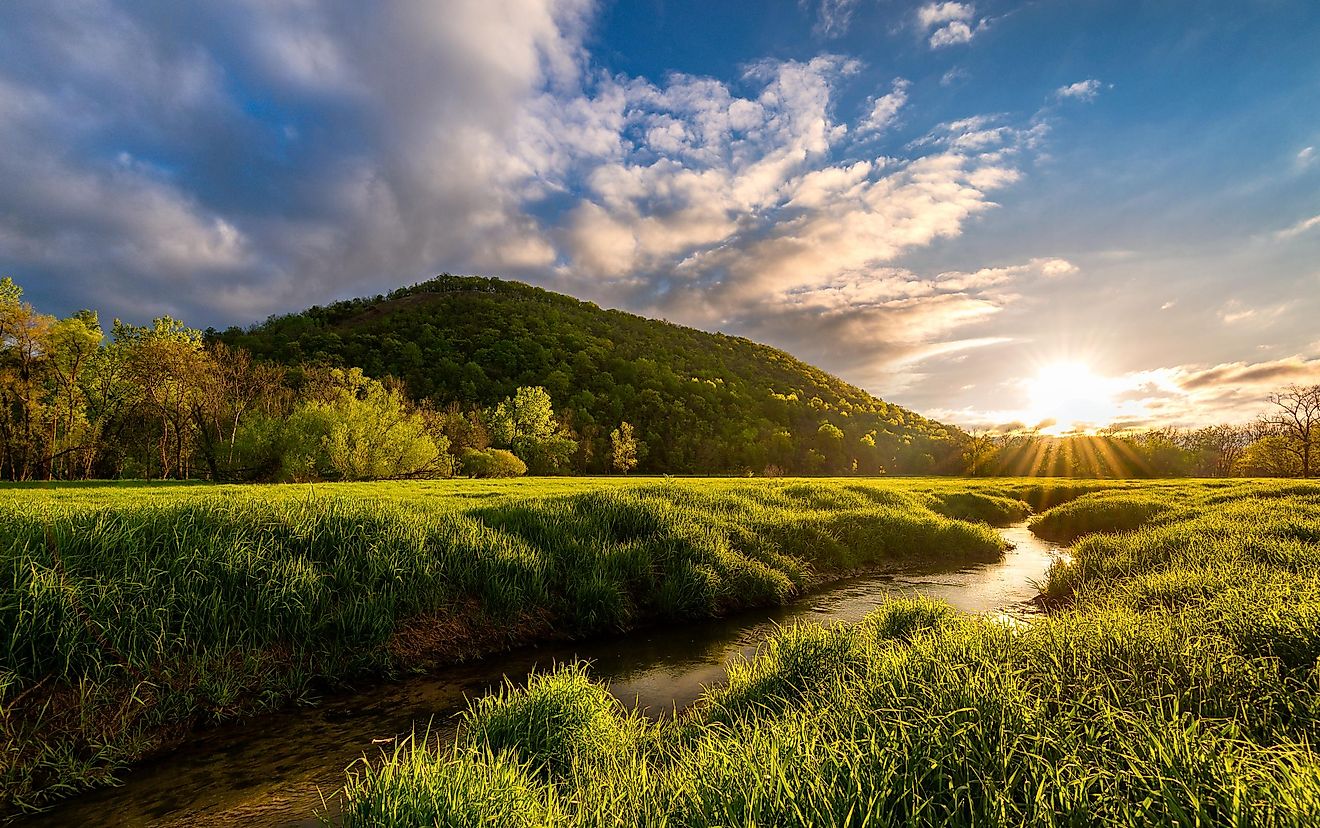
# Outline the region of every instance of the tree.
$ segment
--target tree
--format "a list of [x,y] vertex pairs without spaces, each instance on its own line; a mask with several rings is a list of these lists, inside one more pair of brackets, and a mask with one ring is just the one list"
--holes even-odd
[[968,432],[968,438],[965,446],[964,457],[969,474],[974,477],[984,473],[997,452],[998,446],[996,435],[985,428]]
[[1198,429],[1185,436],[1186,447],[1196,454],[1198,473],[1205,476],[1226,477],[1233,474],[1246,449],[1254,441],[1250,429],[1239,426],[1221,424]]
[[7,475],[14,479],[28,479],[38,472],[44,452],[43,372],[47,358],[46,339],[56,319],[37,312],[30,303],[22,301],[22,289],[7,277],[0,281],[0,404],[4,405],[0,418],[0,448],[3,452],[0,462]]
[[283,390],[286,372],[283,367],[255,361],[246,351],[232,349],[223,343],[216,342],[209,346],[209,377],[194,399],[194,415],[202,440],[202,453],[214,479],[233,476],[238,471],[235,466],[238,434],[243,418],[263,400],[276,396]]
[[621,473],[626,474],[638,465],[638,444],[631,424],[623,420],[617,429],[612,430],[610,435],[612,468]]
[[1300,473],[1300,461],[1289,448],[1287,438],[1276,434],[1263,436],[1249,444],[1235,463],[1234,474],[1252,477],[1293,477]]
[[284,478],[295,480],[330,479],[357,480],[418,478],[447,476],[453,472],[448,439],[429,430],[426,418],[412,409],[400,391],[363,377],[360,371],[335,371],[330,374],[341,386],[330,401],[308,400],[288,418],[282,441]]
[[116,344],[124,350],[127,375],[137,394],[139,402],[160,426],[157,443],[160,476],[185,478],[190,475],[197,427],[194,412],[205,387],[210,367],[209,357],[203,346],[201,333],[166,315],[154,320],[151,326],[133,326],[115,319],[113,333]]
[[[816,451],[825,459],[821,461],[809,461],[814,465],[818,465],[819,469],[831,473],[837,473],[842,471],[850,465],[844,451],[844,431],[827,421],[820,424],[817,429],[815,444]],[[813,403],[818,401],[818,398],[813,398]]]
[[493,441],[506,445],[511,445],[520,439],[545,439],[554,434],[557,426],[550,395],[543,387],[519,387],[512,398],[507,398],[496,406],[488,420]]
[[1320,385],[1302,386],[1294,384],[1269,396],[1269,402],[1277,409],[1263,416],[1263,422],[1274,429],[1287,439],[1287,449],[1298,458],[1301,476],[1308,479],[1311,475],[1311,460],[1315,443],[1320,437]]
[[531,473],[540,475],[558,473],[567,469],[577,448],[577,442],[561,430],[554,413],[549,393],[542,387],[518,387],[513,397],[507,398],[487,413],[487,422],[492,443],[498,447],[510,449],[526,463]]
[[51,326],[45,346],[48,357],[47,364],[52,383],[48,407],[50,427],[47,467],[48,476],[74,477],[89,466],[97,448],[99,424],[90,420],[87,390],[88,374],[95,367],[101,348],[103,333],[96,313],[85,309]]

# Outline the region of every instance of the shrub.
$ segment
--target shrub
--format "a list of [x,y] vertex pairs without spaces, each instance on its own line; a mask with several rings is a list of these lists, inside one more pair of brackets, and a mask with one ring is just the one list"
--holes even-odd
[[527,465],[510,451],[502,449],[491,449],[481,450],[468,448],[464,450],[461,459],[461,468],[464,475],[475,478],[505,478],[522,476],[527,473]]

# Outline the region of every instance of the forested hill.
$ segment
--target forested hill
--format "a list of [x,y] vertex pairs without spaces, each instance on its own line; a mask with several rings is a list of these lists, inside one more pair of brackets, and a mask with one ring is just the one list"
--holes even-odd
[[580,443],[576,466],[589,472],[608,468],[608,433],[624,421],[632,423],[644,445],[639,471],[660,472],[849,472],[926,472],[952,468],[957,462],[956,431],[875,397],[784,352],[741,338],[709,333],[598,306],[518,282],[490,278],[445,276],[383,296],[346,301],[274,318],[247,330],[232,328],[216,336],[225,343],[251,351],[258,358],[292,365],[307,362],[360,367],[369,375],[401,378],[412,396],[441,405],[488,406],[512,395],[519,386],[542,386],[550,392],[556,413]]

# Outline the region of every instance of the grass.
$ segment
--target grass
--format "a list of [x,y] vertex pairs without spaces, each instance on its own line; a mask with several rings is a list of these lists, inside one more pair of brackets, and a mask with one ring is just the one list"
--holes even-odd
[[[952,480],[857,481],[627,480],[621,478],[287,486],[109,485],[0,487],[0,777],[0,812],[29,810],[113,779],[129,764],[211,723],[314,698],[327,687],[468,659],[525,642],[630,630],[646,624],[706,618],[746,607],[784,603],[822,580],[938,556],[966,562],[997,559],[1004,543],[987,524],[1022,520],[1029,509],[1008,486]],[[522,739],[511,718],[502,726],[495,706],[484,724],[487,741]],[[515,782],[512,767],[490,767],[462,784]]]
[[[855,626],[798,625],[783,630],[682,716],[652,721],[638,718],[591,681],[581,665],[567,666],[473,703],[453,744],[437,744],[424,733],[353,769],[343,794],[347,825],[992,826],[1178,825],[1299,826],[1320,824],[1320,764],[1313,749],[1320,726],[1320,485],[1249,482],[1119,484],[1075,491],[1036,519],[1034,529],[1053,537],[1078,538],[1070,560],[1056,565],[1044,590],[1056,610],[1025,626],[962,614],[922,598],[892,601]],[[1023,482],[1003,481],[999,493],[1038,501],[1057,495]]]

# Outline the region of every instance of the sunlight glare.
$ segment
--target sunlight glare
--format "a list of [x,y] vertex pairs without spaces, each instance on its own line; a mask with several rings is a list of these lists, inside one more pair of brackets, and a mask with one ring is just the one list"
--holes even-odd
[[1030,416],[1036,423],[1049,422],[1041,431],[1056,435],[1077,432],[1092,432],[1111,423],[1119,415],[1119,407],[1115,398],[1118,388],[1115,380],[1099,376],[1086,363],[1074,362],[1054,362],[1041,367],[1035,377],[1027,381]]

